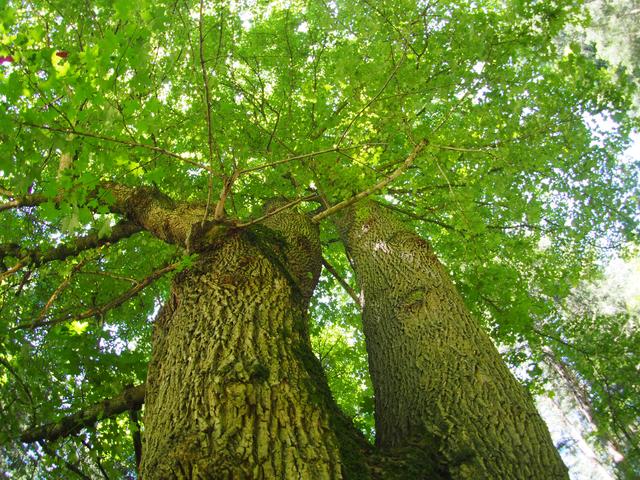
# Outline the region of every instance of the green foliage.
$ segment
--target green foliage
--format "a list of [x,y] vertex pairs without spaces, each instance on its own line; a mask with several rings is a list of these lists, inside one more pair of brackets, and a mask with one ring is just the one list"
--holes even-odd
[[638,365],[637,353],[640,349],[640,339],[637,334],[640,317],[640,307],[637,284],[640,269],[636,255],[635,260],[625,263],[618,259],[612,262],[607,270],[607,276],[591,283],[585,283],[576,288],[562,305],[560,316],[548,318],[540,328],[540,341],[548,346],[535,350],[544,352],[541,359],[559,373],[560,383],[584,413],[589,424],[587,430],[592,430],[591,435],[603,458],[607,459],[611,450],[617,451],[616,468],[621,478],[636,478],[640,472],[640,443],[638,417],[640,406],[640,389],[636,380]]
[[[617,162],[636,123],[628,114],[634,83],[575,46],[565,51],[555,41],[566,26],[579,20],[579,3],[481,0],[324,2],[205,2],[202,20],[197,2],[37,0],[29,3],[7,0],[0,7],[0,55],[14,60],[0,63],[0,195],[7,203],[27,195],[42,195],[41,205],[0,210],[0,245],[19,244],[20,254],[3,255],[0,271],[14,268],[28,249],[48,250],[92,231],[106,239],[116,219],[108,212],[113,200],[99,185],[108,180],[131,186],[155,186],[176,200],[204,203],[216,199],[232,172],[254,169],[238,177],[225,204],[227,215],[242,222],[255,217],[266,198],[299,198],[319,192],[333,205],[389,176],[422,137],[430,140],[427,150],[379,197],[433,243],[435,251],[451,271],[468,304],[501,344],[535,340],[537,327],[580,280],[592,273],[592,262],[606,249],[637,238],[638,162]],[[15,441],[24,428],[54,420],[145,379],[152,317],[167,296],[169,279],[166,275],[117,307],[78,320],[82,313],[106,305],[168,263],[179,261],[178,269],[188,268],[193,258],[144,233],[41,266],[26,264],[0,277],[0,405],[3,410],[1,468],[29,478],[67,478],[62,462],[35,446],[29,450]],[[341,406],[370,437],[373,433],[371,390],[358,314],[334,279],[323,276],[313,302],[312,340]],[[131,476],[133,461],[126,422],[118,417],[54,445],[57,454],[93,474],[103,466],[113,478]],[[329,217],[321,226],[324,255],[350,283],[349,266]],[[202,64],[209,86],[211,129],[208,124]],[[53,321],[49,327],[14,329],[37,320]],[[291,157],[322,151],[326,153],[259,168]],[[68,168],[60,170],[64,153],[74,158]],[[318,205],[306,202],[300,208],[312,212]],[[204,34],[200,46],[199,21]]]

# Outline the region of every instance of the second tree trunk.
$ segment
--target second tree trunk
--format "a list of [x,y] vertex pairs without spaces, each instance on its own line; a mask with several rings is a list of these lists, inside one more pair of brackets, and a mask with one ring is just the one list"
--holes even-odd
[[398,221],[385,209],[373,202],[350,209],[337,220],[349,253],[354,263],[356,276],[364,296],[363,323],[375,396],[377,444],[388,451],[411,447],[424,452],[444,475],[456,479],[567,479],[566,469],[554,447],[547,429],[527,392],[512,376],[489,337],[471,316],[445,270],[428,243]]

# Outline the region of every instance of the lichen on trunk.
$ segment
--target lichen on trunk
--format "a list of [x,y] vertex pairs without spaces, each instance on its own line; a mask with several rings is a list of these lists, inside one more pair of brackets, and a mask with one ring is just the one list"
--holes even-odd
[[364,295],[363,324],[375,397],[377,445],[390,452],[419,448],[452,479],[567,479],[566,469],[553,445],[547,429],[528,394],[510,373],[489,337],[471,316],[445,270],[428,243],[398,221],[384,208],[372,202],[350,208],[336,220],[355,267],[356,278]]
[[335,428],[336,410],[321,369],[311,350],[306,327],[308,302],[319,276],[321,261],[318,231],[304,215],[286,211],[268,219],[264,225],[251,231],[232,231],[213,248],[201,253],[195,265],[177,275],[172,286],[171,297],[156,319],[148,377],[145,416],[145,439],[141,469],[144,479],[337,479],[349,477],[348,469],[363,468],[358,455],[344,461],[345,451],[357,437],[354,430]]

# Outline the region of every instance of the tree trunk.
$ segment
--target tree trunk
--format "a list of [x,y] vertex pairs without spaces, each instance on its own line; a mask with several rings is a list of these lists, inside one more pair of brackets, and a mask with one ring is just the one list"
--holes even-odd
[[392,217],[387,210],[376,204],[370,203],[348,209],[337,221],[354,264],[357,279],[364,295],[363,324],[375,397],[377,444],[384,450],[391,451],[416,445],[452,479],[567,479],[566,469],[554,447],[547,429],[528,394],[510,373],[489,337],[471,317],[445,270],[435,256],[429,244]]
[[143,456],[141,470],[144,479],[323,479],[364,478],[363,440],[338,411],[330,395],[321,366],[311,351],[307,328],[307,307],[321,269],[321,256],[317,230],[304,215],[288,211],[269,218],[264,225],[250,231],[229,231],[215,246],[201,254],[194,265],[176,276],[170,298],[156,320],[147,386]]

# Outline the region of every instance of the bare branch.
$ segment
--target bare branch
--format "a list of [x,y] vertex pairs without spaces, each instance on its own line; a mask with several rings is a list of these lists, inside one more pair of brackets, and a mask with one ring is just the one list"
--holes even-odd
[[317,222],[349,206],[379,190],[383,188],[394,180],[404,172],[415,160],[428,144],[428,140],[424,139],[417,144],[409,155],[405,160],[393,173],[370,188],[357,194],[352,197],[329,208],[315,215],[312,220]]
[[20,440],[25,443],[31,443],[43,440],[54,441],[58,439],[78,432],[83,428],[92,426],[98,421],[102,419],[111,417],[126,411],[135,410],[139,410],[144,402],[146,387],[145,383],[140,385],[129,387],[115,397],[104,400],[74,414],[64,417],[56,422],[33,428],[27,430],[22,433]]

